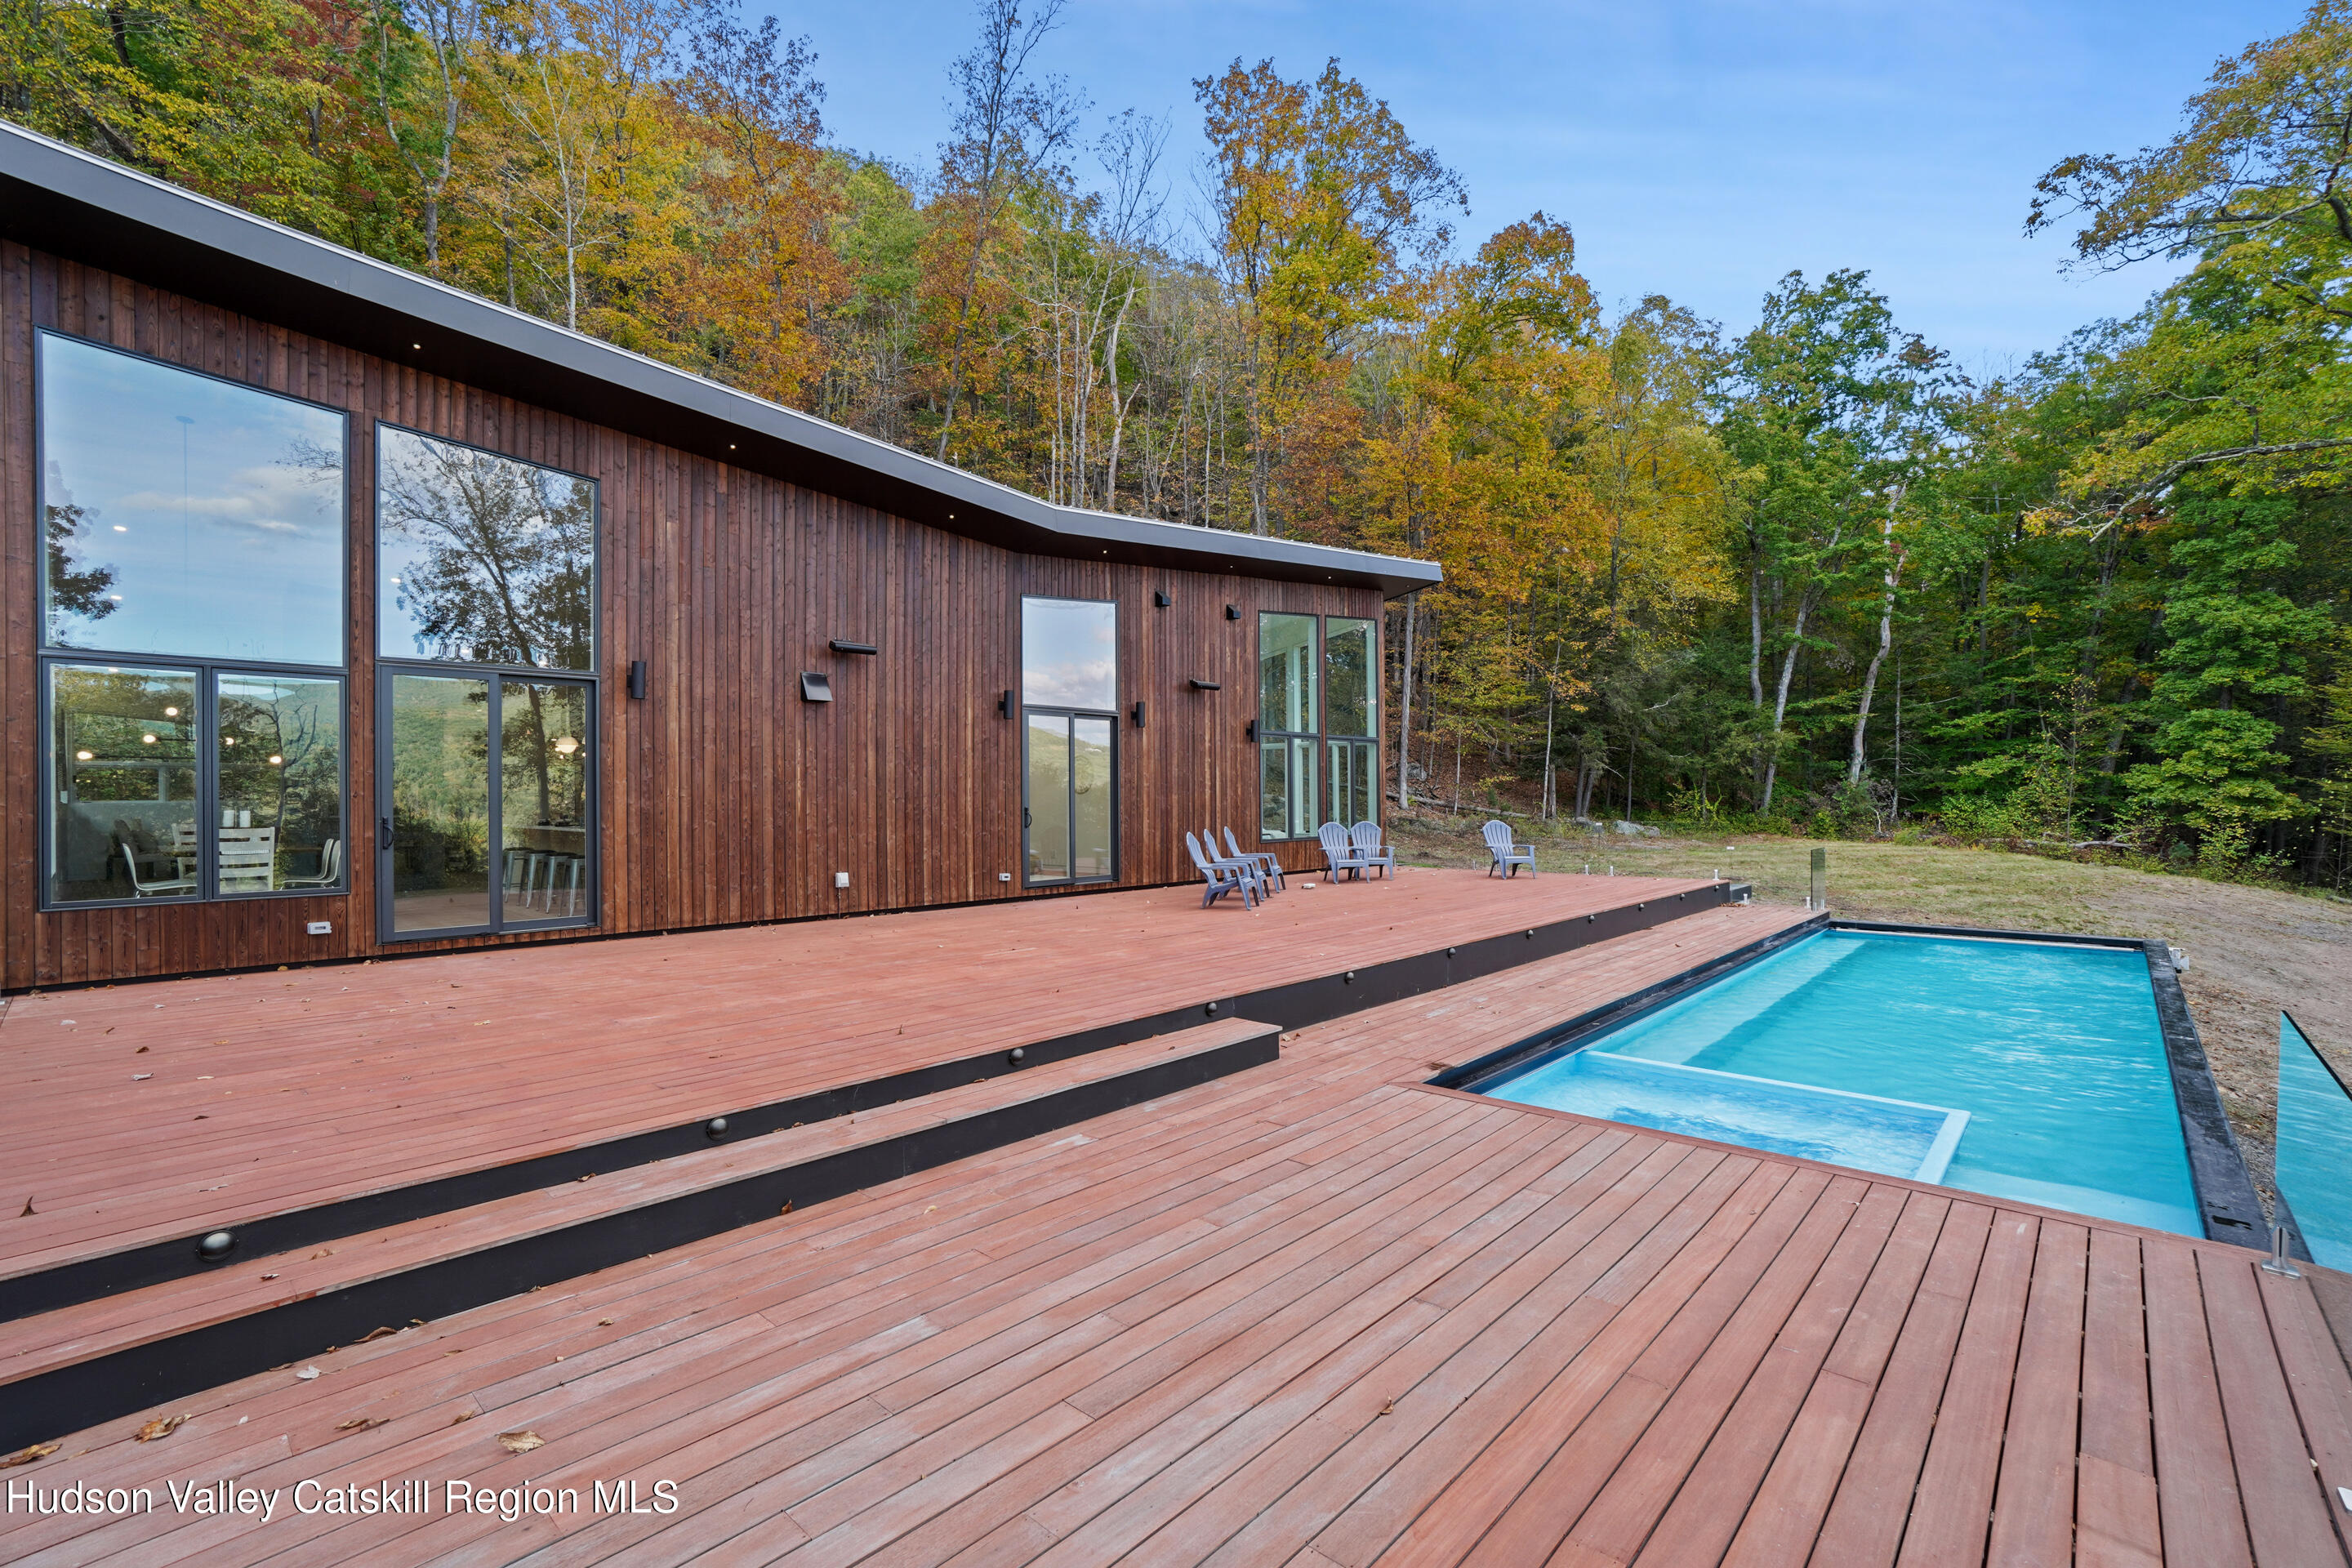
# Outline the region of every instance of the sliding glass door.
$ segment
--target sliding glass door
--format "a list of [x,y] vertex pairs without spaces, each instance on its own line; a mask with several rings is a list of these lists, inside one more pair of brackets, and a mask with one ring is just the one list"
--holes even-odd
[[591,689],[585,682],[386,670],[380,712],[386,767],[381,793],[390,810],[378,825],[386,865],[381,926],[390,937],[441,935],[593,922],[595,908]]
[[1031,710],[1025,716],[1024,862],[1026,882],[1031,885],[1105,880],[1114,876],[1113,721],[1108,718]]

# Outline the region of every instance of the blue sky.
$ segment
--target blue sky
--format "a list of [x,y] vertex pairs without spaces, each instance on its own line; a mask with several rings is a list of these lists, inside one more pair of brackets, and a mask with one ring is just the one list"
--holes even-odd
[[[1471,193],[1470,241],[1539,207],[1574,226],[1583,269],[1610,303],[1662,291],[1735,328],[1749,321],[1765,289],[1789,268],[1867,268],[1906,326],[1952,352],[1968,370],[1998,372],[2091,319],[2132,310],[2165,276],[2145,265],[2115,277],[2062,277],[2063,241],[2020,237],[2034,179],[2074,151],[2126,151],[2167,138],[2219,57],[2292,28],[2304,7],[2278,0],[2053,0],[2030,5],[2009,0],[1806,0],[1616,5],[1474,0],[1453,4],[1071,0],[1064,26],[1041,50],[1041,64],[1087,88],[1099,119],[1126,107],[1175,119],[1170,162],[1178,203],[1189,198],[1202,147],[1190,82],[1241,56],[1308,77],[1332,54],[1465,177]],[[764,0],[790,30],[810,35],[828,89],[827,121],[836,141],[903,162],[928,162],[947,124],[945,68],[972,35],[971,0],[890,0],[861,6]]]

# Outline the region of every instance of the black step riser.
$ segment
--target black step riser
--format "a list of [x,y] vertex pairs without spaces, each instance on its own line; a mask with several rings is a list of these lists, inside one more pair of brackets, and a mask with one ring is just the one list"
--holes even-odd
[[[1208,1017],[1247,1016],[1291,1030],[1473,980],[1722,905],[1732,889],[1719,885],[1534,928],[1533,935],[1514,933],[1366,966],[1351,981],[1335,974],[1150,1015],[1023,1045],[1024,1067],[1035,1067],[1188,1028]],[[605,1174],[709,1148],[713,1142],[698,1121],[230,1226],[236,1242],[227,1263],[288,1252],[596,1174]],[[204,1272],[215,1266],[198,1256],[198,1235],[73,1262],[0,1284],[0,1321],[11,1321]],[[724,1142],[879,1108],[1003,1075],[1012,1069],[1005,1050],[993,1051],[724,1114],[730,1127]]]
[[12,1449],[194,1394],[358,1340],[379,1327],[427,1321],[776,1217],[787,1203],[800,1209],[1095,1118],[1278,1059],[1278,1034],[1272,1028],[1226,1046],[1147,1065],[1130,1072],[718,1186],[426,1265],[363,1284],[289,1303],[0,1386],[0,1451]]

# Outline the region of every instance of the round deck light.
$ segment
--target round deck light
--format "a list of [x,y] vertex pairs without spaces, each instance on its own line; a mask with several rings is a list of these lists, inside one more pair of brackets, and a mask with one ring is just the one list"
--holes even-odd
[[705,1124],[706,1134],[712,1139],[721,1138],[727,1132],[729,1125],[728,1119],[722,1115],[709,1119]]
[[77,751],[76,756],[78,761],[86,762],[94,760],[94,753],[87,750]]
[[570,756],[579,749],[581,743],[577,738],[568,735],[558,737],[552,743],[554,751],[563,755]]
[[1014,1066],[1020,1066],[1025,1058],[1025,1053],[1024,1048],[1015,1047],[1008,1052],[1008,1061]]
[[234,1234],[225,1229],[206,1234],[198,1244],[199,1258],[206,1261],[217,1261],[226,1257],[234,1249],[235,1240]]

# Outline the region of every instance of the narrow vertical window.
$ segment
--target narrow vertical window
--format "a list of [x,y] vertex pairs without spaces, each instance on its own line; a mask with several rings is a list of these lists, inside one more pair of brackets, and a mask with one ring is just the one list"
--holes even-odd
[[1022,599],[1022,697],[1024,725],[1023,833],[1024,884],[1033,886],[1106,881],[1117,876],[1116,714],[1118,706],[1118,606],[1112,602],[1033,596]]
[[1313,837],[1318,826],[1318,757],[1319,747],[1317,617],[1307,615],[1262,612],[1259,620],[1259,733],[1261,752],[1261,837],[1269,840]]
[[1330,819],[1350,825],[1378,819],[1377,668],[1373,623],[1368,619],[1328,617],[1325,624],[1325,663],[1328,708],[1326,757]]

